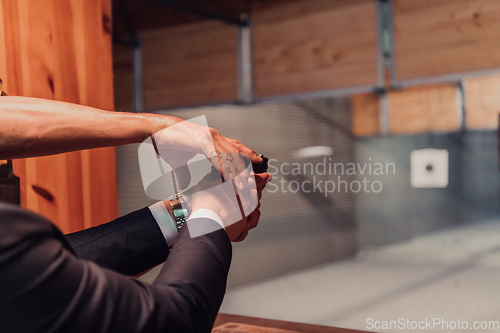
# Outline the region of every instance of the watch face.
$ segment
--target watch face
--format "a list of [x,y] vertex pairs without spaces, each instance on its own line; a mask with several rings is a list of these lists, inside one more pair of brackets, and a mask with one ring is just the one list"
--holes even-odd
[[168,197],[168,200],[170,200],[170,204],[172,209],[172,214],[174,218],[178,230],[183,226],[186,221],[186,217],[188,214],[188,210],[185,208],[183,206],[182,196],[177,193]]
[[173,212],[176,219],[178,218],[185,217],[187,214],[187,210],[185,209],[180,208],[182,209],[175,208]]

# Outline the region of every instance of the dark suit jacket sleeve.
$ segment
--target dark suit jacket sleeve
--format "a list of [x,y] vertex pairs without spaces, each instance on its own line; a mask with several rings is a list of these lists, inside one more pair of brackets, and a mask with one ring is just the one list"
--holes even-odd
[[165,261],[169,252],[167,244],[159,227],[148,207],[136,211],[107,223],[75,233],[64,235],[79,258],[92,261],[103,267],[111,269],[123,274],[136,275]]
[[[167,261],[153,285],[144,284],[135,279],[101,267],[92,262],[78,259],[67,245],[64,237],[53,224],[39,216],[19,209],[14,206],[0,204],[0,320],[0,331],[7,332],[210,332],[225,291],[226,280],[231,258],[231,244],[225,232],[220,230],[191,239],[188,228],[182,229]],[[216,224],[210,220],[197,220],[205,225]]]

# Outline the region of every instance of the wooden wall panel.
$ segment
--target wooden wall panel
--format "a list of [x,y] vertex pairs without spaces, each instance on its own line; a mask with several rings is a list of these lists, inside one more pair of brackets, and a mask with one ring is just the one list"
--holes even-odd
[[380,134],[381,129],[380,126],[380,96],[377,94],[366,93],[364,94],[359,94],[353,95],[351,99],[352,111],[352,130],[354,135],[359,136],[375,135]]
[[500,75],[493,76],[482,77],[465,80],[464,86],[466,99],[466,127],[469,129],[496,129],[498,126],[498,120],[500,112]]
[[[113,88],[112,77],[110,4],[108,0],[58,1],[0,0],[2,19],[0,23],[0,76],[5,84],[5,91],[11,95],[36,97],[59,100],[98,107],[113,110]],[[116,162],[113,148],[101,149],[14,161],[15,173],[21,177],[22,205],[45,216],[60,226],[64,232],[74,231],[110,220],[117,216]]]
[[[391,91],[387,93],[389,120],[389,133],[394,134],[401,134],[425,132],[442,132],[457,131],[460,126],[460,107],[457,86],[449,84],[442,84],[408,88],[400,91]],[[359,136],[375,135],[380,134],[380,96],[376,94],[359,94],[352,96],[353,134]]]
[[114,93],[115,108],[116,110],[125,111],[132,109],[133,86],[132,61],[132,51],[130,47],[124,46],[113,45],[113,69],[114,87],[115,95]]
[[154,108],[236,101],[238,97],[237,86],[237,30],[234,26],[214,21],[202,21],[197,23],[156,31],[146,32],[142,34],[144,66],[144,96],[146,108]]
[[394,26],[397,75],[398,79],[407,79],[494,68],[500,67],[500,45],[499,41],[500,31],[500,0],[438,0],[426,1],[404,0],[394,0]]
[[375,85],[377,81],[377,47],[376,2],[369,0],[303,0],[284,3],[277,6],[254,11],[252,15],[254,50],[254,71],[256,96],[261,97],[332,89],[352,86]]
[[389,120],[389,132],[396,134],[401,133],[436,132],[457,131],[460,125],[459,108],[457,90],[456,85],[434,85],[407,89],[402,91],[393,91],[388,94]]

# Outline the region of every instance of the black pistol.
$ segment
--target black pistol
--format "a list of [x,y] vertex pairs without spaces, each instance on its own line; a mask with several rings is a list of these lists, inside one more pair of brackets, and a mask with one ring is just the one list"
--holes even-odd
[[259,154],[259,155],[263,160],[263,162],[259,164],[255,163],[252,162],[252,167],[255,174],[267,172],[268,166],[268,158],[263,155],[264,154]]
[[[268,158],[261,154],[258,155],[263,159],[263,162],[259,164],[255,163],[252,162],[252,168],[255,174],[267,172],[268,168]],[[218,179],[222,177],[218,170],[213,166],[212,166],[210,174],[210,179],[213,180]],[[248,158],[247,161],[249,161]]]

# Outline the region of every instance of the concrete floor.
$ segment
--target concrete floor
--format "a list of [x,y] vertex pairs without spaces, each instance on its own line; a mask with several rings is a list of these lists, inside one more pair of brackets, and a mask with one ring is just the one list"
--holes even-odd
[[[500,325],[500,220],[447,230],[424,236],[405,242],[364,251],[354,259],[292,274],[246,287],[228,290],[220,312],[365,330],[401,332],[406,330],[400,328],[391,330],[367,326],[367,319],[371,317],[375,321],[417,321],[432,321],[437,318],[448,322],[449,328],[459,321],[467,321],[471,332],[500,332],[500,328],[480,330],[472,328],[474,321],[497,321],[491,325]],[[445,325],[437,323],[434,330],[417,330],[422,331],[464,331],[456,329],[447,329]],[[417,331],[409,328],[405,331]]]

